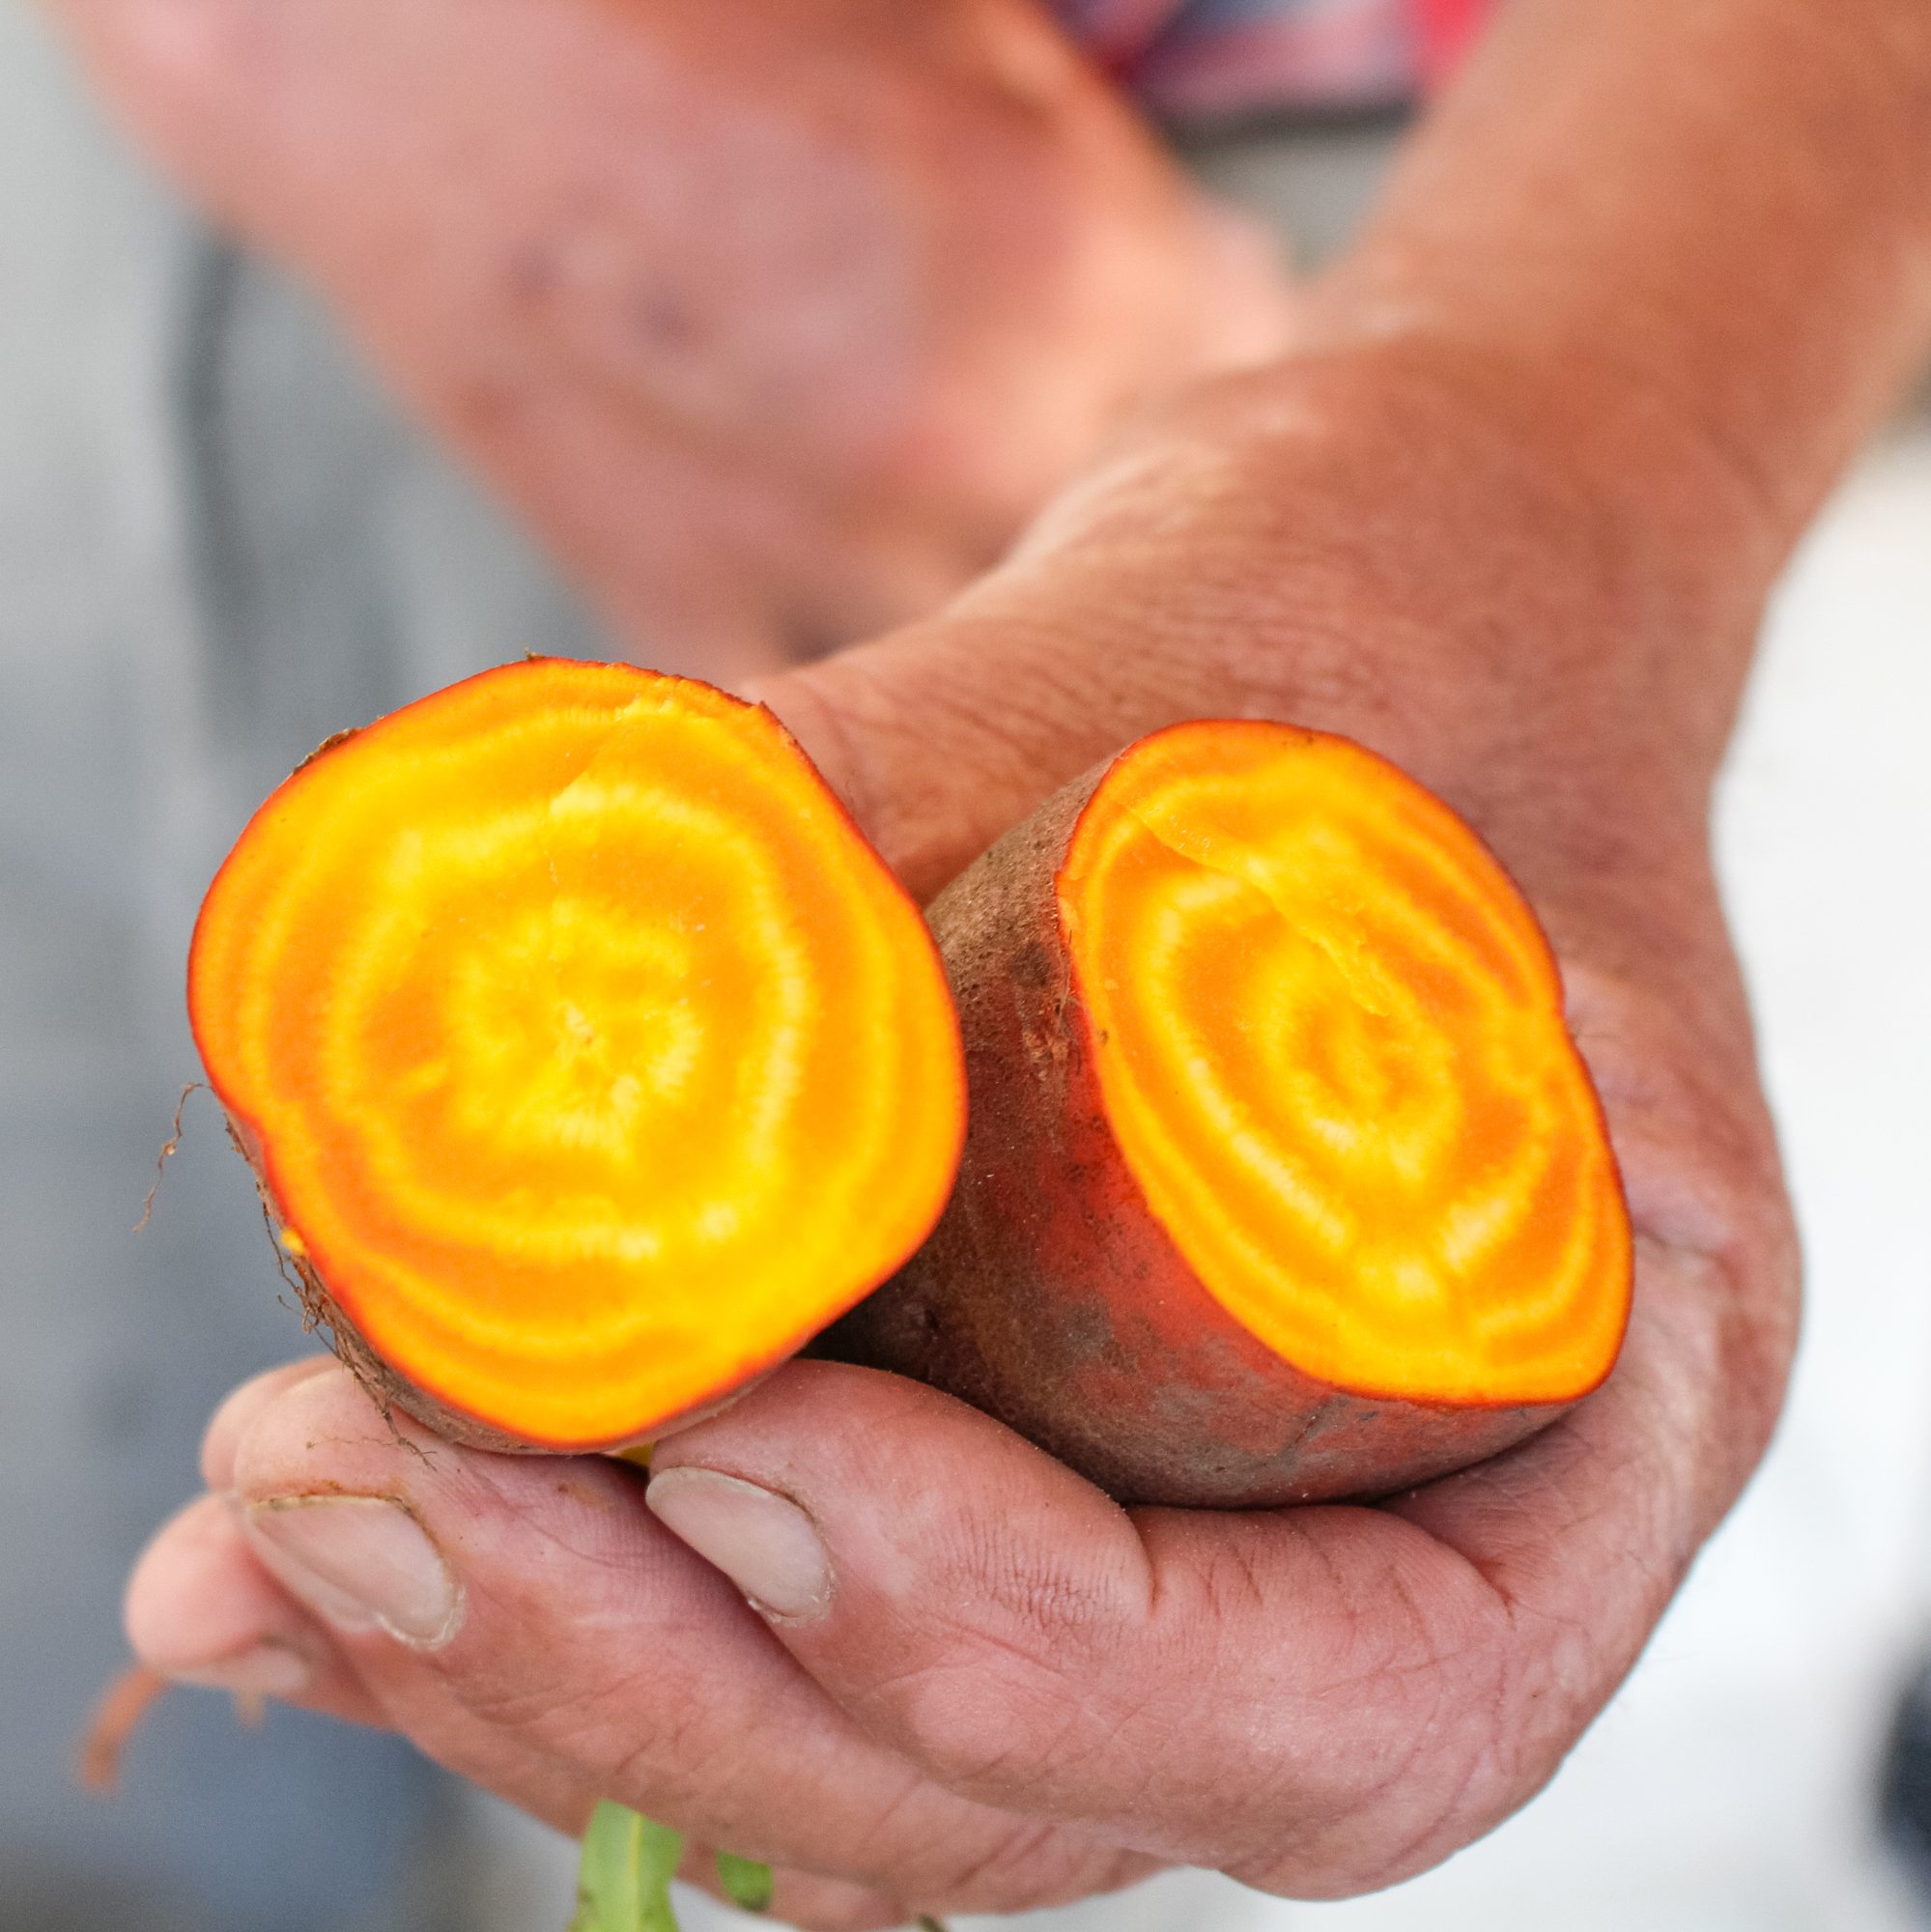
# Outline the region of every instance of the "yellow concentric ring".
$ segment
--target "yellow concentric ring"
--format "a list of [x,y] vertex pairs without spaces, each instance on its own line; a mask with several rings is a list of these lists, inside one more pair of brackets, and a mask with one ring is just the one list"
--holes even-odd
[[1452,811],[1382,760],[1344,740],[1269,724],[1201,724],[1146,739],[1113,766],[1081,815],[1059,882],[1059,898],[1111,1127],[1150,1208],[1204,1284],[1248,1329],[1309,1375],[1362,1393],[1486,1405],[1564,1400],[1594,1384],[1613,1358],[1626,1315],[1630,1235],[1595,1094],[1563,1024],[1561,987],[1542,932],[1500,867]]

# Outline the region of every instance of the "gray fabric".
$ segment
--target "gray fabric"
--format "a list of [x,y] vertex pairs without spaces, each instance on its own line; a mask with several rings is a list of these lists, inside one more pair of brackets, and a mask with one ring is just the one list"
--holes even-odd
[[1241,207],[1289,241],[1292,268],[1303,274],[1318,270],[1338,254],[1359,226],[1379,190],[1407,116],[1394,111],[1318,119],[1280,117],[1215,129],[1175,129],[1173,143],[1189,171],[1207,187]]

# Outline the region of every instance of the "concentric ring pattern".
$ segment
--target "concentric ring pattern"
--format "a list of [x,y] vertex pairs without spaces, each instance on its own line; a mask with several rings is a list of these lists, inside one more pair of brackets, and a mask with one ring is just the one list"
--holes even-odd
[[483,674],[387,718],[305,766],[261,810],[210,890],[190,957],[190,1011],[211,1080],[262,1155],[264,1178],[287,1227],[367,1344],[408,1379],[452,1406],[535,1443],[588,1446],[635,1436],[785,1354],[896,1266],[935,1221],[956,1167],[965,1101],[955,1017],[924,923],[791,740],[768,715],[696,683],[614,666],[538,661]]
[[1564,1026],[1559,976],[1535,919],[1491,854],[1448,808],[1378,757],[1345,740],[1279,724],[1182,724],[1141,742],[1111,769],[1081,814],[1057,887],[1111,1129],[1153,1213],[1209,1293],[1275,1352],[1315,1378],[1362,1394],[1483,1405],[1565,1401],[1592,1387],[1612,1363],[1627,1314],[1631,1236],[1594,1089]]

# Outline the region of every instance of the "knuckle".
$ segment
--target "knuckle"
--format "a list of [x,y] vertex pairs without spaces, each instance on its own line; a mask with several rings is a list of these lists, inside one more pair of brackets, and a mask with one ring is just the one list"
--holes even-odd
[[602,1787],[686,1779],[701,1768],[705,1753],[706,1709],[700,1689],[658,1655],[627,1664],[632,1645],[586,1654],[583,1645],[542,1631],[525,1631],[522,1638],[478,1649],[454,1646],[455,1655],[434,1663],[470,1720],[522,1749],[574,1769]]
[[976,1645],[882,1680],[866,1698],[865,1715],[881,1720],[901,1747],[944,1787],[960,1794],[1011,1802],[1039,1787],[1072,1719],[1066,1689],[1056,1675],[1018,1663],[1008,1654]]
[[[1277,1766],[1260,1787],[1266,1793],[1226,1871],[1262,1890],[1300,1896],[1348,1896],[1387,1887],[1427,1869],[1490,1829],[1544,1782],[1557,1759],[1528,1777],[1515,1761],[1496,1657],[1459,1654],[1382,1664],[1352,1679],[1341,1696],[1349,1714],[1334,1726],[1350,1736],[1345,1763],[1296,1762]],[[1228,1816],[1240,1815],[1239,1795],[1229,1793]]]

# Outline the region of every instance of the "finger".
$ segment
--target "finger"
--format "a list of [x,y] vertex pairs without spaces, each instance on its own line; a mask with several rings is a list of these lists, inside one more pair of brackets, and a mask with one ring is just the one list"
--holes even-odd
[[[383,1714],[322,1624],[299,1608],[264,1569],[243,1536],[232,1505],[224,1497],[204,1496],[181,1512],[153,1538],[129,1581],[125,1621],[136,1657],[175,1682],[248,1697],[270,1697],[365,1724],[385,1724]],[[820,1932],[860,1932],[906,1923],[913,1914],[903,1900],[880,1889],[782,1867],[774,1873],[773,1916]],[[679,1875],[722,1898],[714,1847],[692,1845]],[[265,1383],[307,1380],[279,1371],[245,1386],[260,1395]]]
[[859,1721],[954,1788],[995,1804],[1081,1820],[1160,1855],[1227,1867],[1288,1852],[1305,1889],[1354,1889],[1382,1876],[1353,1862],[1387,1841],[1389,1793],[1409,1811],[1491,1804],[1505,1612],[1473,1568],[1412,1526],[1369,1510],[1330,1509],[1249,1515],[1122,1510],[1057,1463],[977,1412],[926,1389],[868,1371],[813,1363],[793,1365],[733,1411],[665,1443],[651,1479],[650,1507],[764,1607],[771,1629]]
[[293,1702],[354,1721],[379,1723],[380,1713],[326,1630],[271,1579],[248,1547],[229,1503],[212,1494],[189,1504],[156,1534],[136,1565],[127,1590],[124,1621],[136,1657],[174,1681]]
[[1084,1834],[1056,1833],[948,1795],[896,1753],[866,1738],[806,1676],[724,1581],[653,1520],[635,1471],[606,1459],[505,1458],[456,1449],[377,1410],[344,1370],[300,1380],[253,1420],[236,1448],[235,1486],[252,1545],[281,1583],[326,1624],[390,1722],[435,1757],[568,1831],[579,1830],[594,1801],[608,1796],[747,1857],[923,1901],[991,1908],[1084,1894],[1146,1868]]
[[235,1445],[255,1416],[273,1404],[284,1392],[334,1365],[333,1356],[322,1352],[271,1369],[239,1385],[215,1409],[204,1436],[201,1454],[201,1475],[210,1490],[219,1494],[232,1487]]
[[1502,1486],[1522,1542],[1542,1541],[1545,1578],[1565,1577],[1567,1622],[1546,1602],[1532,1618],[1445,1535],[1383,1510],[1336,1507],[1247,1514],[1120,1509],[1043,1455],[962,1405],[891,1378],[827,1364],[798,1364],[728,1414],[666,1443],[651,1481],[652,1509],[762,1605],[775,1634],[869,1732],[981,1802],[1081,1822],[1149,1851],[1297,1895],[1349,1895],[1418,1871],[1495,1823],[1533,1793],[1623,1672],[1676,1579],[1689,1541],[1676,1523],[1656,1538],[1645,1498],[1624,1494],[1602,1462],[1628,1449],[1624,1397],[1586,1439],[1557,1439],[1465,1484]]

